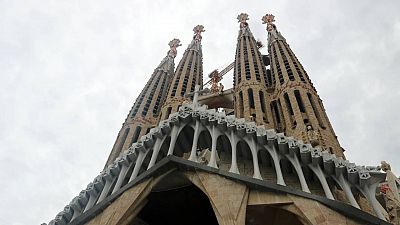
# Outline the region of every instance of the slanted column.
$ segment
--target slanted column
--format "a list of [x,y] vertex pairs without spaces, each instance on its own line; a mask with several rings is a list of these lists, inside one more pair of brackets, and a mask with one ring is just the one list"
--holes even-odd
[[147,169],[149,169],[154,166],[154,165],[156,162],[161,146],[161,145],[164,141],[166,137],[162,138],[157,138],[157,139],[153,147],[153,150],[150,162]]
[[233,173],[240,174],[237,163],[237,140],[236,136],[232,130],[230,133],[230,140],[232,152],[231,166],[229,172]]
[[175,147],[176,141],[178,136],[179,128],[176,124],[175,126],[173,126],[171,133],[171,140],[167,156],[172,155],[173,155],[173,152]]
[[363,168],[360,168],[359,173],[359,186],[357,187],[367,199],[374,211],[378,218],[387,221],[381,210],[382,207],[378,201],[377,201],[375,193],[377,188],[381,181],[382,183],[385,179],[383,175],[383,177],[379,177],[380,173],[379,175],[370,174],[367,170],[366,172]]
[[198,142],[199,137],[200,133],[200,123],[197,119],[195,125],[193,141],[192,146],[191,153],[189,159],[191,161],[198,162],[198,159],[196,153]]
[[[303,191],[306,192],[310,193],[310,191],[306,182],[302,168],[295,149],[296,144],[293,143],[293,138],[287,138],[281,133],[279,134],[277,134],[277,141],[280,153],[285,156],[290,162],[296,171],[297,174]],[[289,141],[290,143],[290,148],[289,145]]]
[[357,202],[351,190],[351,188],[349,182],[344,178],[343,174],[340,174],[337,178],[333,176],[332,176],[334,180],[338,183],[344,192],[347,198],[352,206],[357,208],[360,209],[360,207]]
[[134,169],[130,178],[129,181],[130,182],[136,178],[137,177],[141,167],[144,159],[148,152],[147,150],[143,149],[144,150],[140,150]]
[[70,206],[73,210],[73,214],[70,221],[72,221],[77,217],[82,214],[83,211],[88,201],[88,195],[86,190],[84,190],[80,192],[79,196],[75,197],[72,201],[70,205]]
[[322,170],[319,165],[314,165],[310,164],[309,167],[314,173],[318,178],[320,182],[325,194],[328,199],[335,200],[333,195],[326,180],[326,178]]
[[126,175],[126,173],[129,167],[129,164],[125,165],[122,166],[122,167],[116,183],[113,189],[112,194],[116,192],[118,190],[119,190]]
[[261,177],[258,161],[257,148],[257,144],[255,140],[253,138],[249,140],[250,139],[246,138],[248,143],[249,144],[252,155],[253,163],[253,168],[254,172],[253,174],[253,178],[262,180],[262,175]]
[[208,166],[216,168],[218,168],[216,161],[216,151],[217,139],[220,133],[214,125],[213,124],[211,130],[212,130],[211,134],[212,140],[212,145],[210,161],[208,165]]
[[277,184],[281,185],[286,186],[283,176],[280,163],[281,158],[279,154],[277,152],[275,145],[270,146],[265,146],[265,147],[271,156],[273,160],[276,174],[277,178]]
[[318,178],[327,198],[330,199],[335,200],[327,182],[326,179],[325,175],[321,168],[321,167],[326,159],[327,162],[331,156],[330,154],[326,152],[322,152],[320,149],[316,148],[310,151],[311,161],[308,161],[308,166]]
[[362,193],[363,193],[372,207],[376,215],[381,219],[386,221],[386,219],[381,210],[381,206],[382,207],[375,197],[376,188],[377,188],[379,184],[378,183],[372,185],[364,186]]
[[299,180],[301,185],[301,187],[304,192],[311,193],[308,187],[307,183],[305,179],[304,174],[299,161],[296,155],[292,156],[288,154],[289,155],[286,155],[289,160],[293,166],[296,171],[296,172],[298,175]]
[[102,190],[104,186],[103,174],[101,174],[97,176],[93,182],[88,185],[87,190],[89,194],[89,199],[87,204],[83,212],[85,212],[94,206],[96,202],[97,198]]
[[108,195],[110,191],[110,189],[113,183],[116,181],[117,175],[120,171],[119,165],[117,163],[113,163],[115,164],[112,164],[108,167],[106,172],[104,174],[104,178],[106,181],[106,182],[103,189],[101,194],[97,202],[98,203],[105,199]]
[[125,178],[127,172],[130,165],[129,161],[128,161],[127,157],[125,157],[118,160],[118,162],[121,166],[121,169],[115,185],[113,189],[112,194],[119,190]]

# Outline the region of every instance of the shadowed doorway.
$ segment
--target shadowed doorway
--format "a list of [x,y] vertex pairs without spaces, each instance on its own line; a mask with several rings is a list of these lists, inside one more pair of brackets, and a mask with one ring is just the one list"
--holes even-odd
[[129,225],[189,225],[187,224],[196,225],[218,225],[218,223],[210,203],[206,195],[198,188],[192,184],[190,185],[173,189],[150,193],[147,199],[147,203],[139,213],[136,218]]

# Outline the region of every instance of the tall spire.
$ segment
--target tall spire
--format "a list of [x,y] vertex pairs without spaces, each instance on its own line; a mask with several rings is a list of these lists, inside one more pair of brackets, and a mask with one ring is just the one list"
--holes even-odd
[[267,24],[268,38],[268,50],[270,57],[270,63],[274,84],[274,91],[271,96],[271,106],[273,114],[274,123],[274,127],[279,131],[303,140],[310,143],[314,146],[318,146],[335,154],[344,157],[342,148],[341,148],[336,136],[325,111],[323,104],[305,70],[296,56],[287,43],[285,39],[277,29],[275,23],[275,17],[271,14],[267,14],[262,17],[263,24]]
[[272,125],[270,118],[271,114],[269,107],[268,109],[267,100],[268,94],[267,89],[270,85],[267,79],[267,72],[262,59],[261,54],[258,49],[257,41],[256,41],[251,32],[247,22],[250,19],[246,13],[241,13],[237,18],[240,25],[240,29],[238,34],[236,51],[234,72],[235,106],[235,115],[238,117],[244,118],[249,121],[253,121],[260,125],[263,124],[270,128]]
[[193,28],[194,35],[192,40],[185,51],[180,61],[173,77],[170,84],[166,101],[162,108],[161,120],[168,118],[169,114],[177,111],[179,106],[185,101],[188,101],[188,94],[194,91],[196,85],[202,86],[203,80],[202,48],[201,43],[202,38],[201,33],[205,31],[203,25],[198,25]]
[[137,141],[139,137],[147,133],[148,130],[158,122],[158,117],[161,109],[161,105],[165,100],[169,83],[174,71],[174,59],[177,53],[177,47],[181,46],[179,39],[174,39],[169,42],[170,49],[167,54],[161,62],[156,68],[144,88],[138,96],[125,121],[122,126],[106,164],[106,166],[112,162],[120,153],[129,148],[131,144]]

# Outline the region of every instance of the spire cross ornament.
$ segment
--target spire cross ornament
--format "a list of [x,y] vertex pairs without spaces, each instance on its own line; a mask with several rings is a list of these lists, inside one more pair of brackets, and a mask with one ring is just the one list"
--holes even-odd
[[211,91],[208,88],[200,90],[200,85],[196,84],[194,92],[189,93],[186,97],[188,97],[193,96],[193,100],[192,105],[193,103],[193,108],[196,108],[198,105],[198,98],[199,94],[208,93]]
[[201,33],[204,32],[205,32],[204,27],[203,25],[197,25],[197,26],[193,28],[194,34],[195,32],[194,39],[194,40],[199,41],[201,41],[202,38]]
[[271,14],[266,14],[266,15],[262,17],[263,24],[267,24],[267,31],[272,31],[274,23],[273,25],[273,22],[275,22],[274,16],[275,18],[275,16]]
[[174,39],[170,41],[168,45],[170,46],[170,50],[168,51],[168,55],[172,57],[173,58],[175,58],[177,54],[177,47],[181,46],[183,44],[180,44],[180,40],[175,38]]
[[244,28],[248,26],[248,23],[245,21],[249,20],[248,14],[244,13],[241,13],[237,18],[239,23],[240,23],[240,28]]

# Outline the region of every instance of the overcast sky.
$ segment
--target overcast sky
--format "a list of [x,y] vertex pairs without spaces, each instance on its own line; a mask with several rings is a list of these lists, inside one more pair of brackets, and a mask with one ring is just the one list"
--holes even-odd
[[[67,1],[43,0],[38,1],[0,0],[0,175],[1,185],[0,224],[14,225],[47,223],[87,185],[102,169],[121,126],[137,96],[154,69],[169,50],[167,43],[173,38],[179,38],[182,42],[175,64],[179,61],[182,53],[192,39],[192,28],[198,24],[204,24],[206,31],[203,35],[203,52],[205,76],[214,69],[229,64],[234,58],[238,26],[236,18],[239,13],[248,12],[250,19],[249,23],[254,36],[265,43],[267,35],[260,18],[267,12],[276,15],[276,24],[307,71],[323,101],[331,122],[348,159],[360,165],[377,165],[383,160],[387,160],[395,171],[400,174],[400,99],[400,1],[396,0],[380,2],[370,0],[350,1],[251,1],[164,1],[160,0],[140,1],[71,0]],[[224,82],[227,89],[233,82],[228,76]]]

